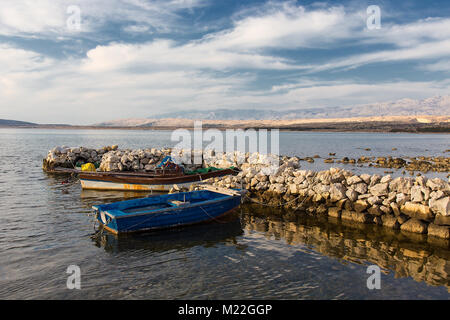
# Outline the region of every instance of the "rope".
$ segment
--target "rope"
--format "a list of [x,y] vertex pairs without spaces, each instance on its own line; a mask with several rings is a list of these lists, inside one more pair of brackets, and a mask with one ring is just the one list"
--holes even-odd
[[226,222],[221,221],[214,217],[208,214],[208,213],[204,208],[200,206],[200,207],[207,216],[208,216],[215,221],[223,224],[224,224],[228,223]]
[[128,230],[139,225],[149,221],[154,218],[162,215],[164,214],[159,213],[161,214],[154,214],[149,218],[142,221],[127,228],[124,230]]

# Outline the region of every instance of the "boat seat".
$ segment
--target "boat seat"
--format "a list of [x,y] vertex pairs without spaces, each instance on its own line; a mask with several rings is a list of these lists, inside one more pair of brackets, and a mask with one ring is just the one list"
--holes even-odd
[[190,202],[188,201],[171,200],[170,200],[169,203],[170,204],[173,206],[185,206],[190,204]]

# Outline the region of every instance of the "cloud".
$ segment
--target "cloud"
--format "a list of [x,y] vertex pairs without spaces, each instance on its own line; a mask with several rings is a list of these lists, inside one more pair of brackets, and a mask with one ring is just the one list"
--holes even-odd
[[376,63],[415,60],[431,59],[449,56],[450,54],[450,40],[443,41],[430,42],[412,47],[389,50],[376,51],[372,53],[362,54],[358,54],[341,59],[336,59],[324,64],[311,67],[310,72],[315,72],[333,69],[344,68],[356,68],[364,65]]
[[67,20],[73,14],[67,11],[70,6],[78,6],[81,12],[81,27],[80,32],[91,33],[95,37],[95,32],[106,25],[121,23],[135,25],[146,26],[167,32],[173,27],[177,27],[177,22],[180,18],[179,11],[188,10],[206,5],[204,0],[173,0],[169,1],[161,0],[146,1],[142,0],[17,0],[3,0],[0,12],[0,35],[9,36],[41,38],[47,38],[51,39],[58,36],[79,36],[78,32],[74,32],[67,27]]
[[[329,107],[399,99],[406,97],[419,99],[449,92],[450,85],[449,81],[433,82],[420,82],[404,81],[381,83],[371,83],[352,80],[325,81],[318,79],[307,79],[302,81],[273,86],[272,90],[253,89],[252,84],[258,79],[254,73],[219,73],[207,70],[170,68],[149,70],[138,72],[127,63],[127,67],[103,66],[102,70],[86,68],[86,63],[92,58],[65,60],[44,60],[38,54],[20,49],[8,48],[0,52],[0,61],[8,63],[12,53],[21,59],[21,63],[1,75],[0,85],[1,109],[8,117],[45,123],[52,122],[63,122],[75,124],[89,124],[114,119],[136,117],[145,117],[162,111],[194,109],[201,110],[220,108],[262,108],[281,109],[315,107]],[[130,61],[134,63],[142,56],[131,56]],[[102,56],[93,58],[101,60]],[[120,55],[117,60],[123,59]]]
[[176,42],[169,40],[156,40],[149,43],[137,44],[127,44],[113,43],[106,46],[99,46],[87,52],[87,58],[84,62],[83,67],[85,71],[100,72],[111,69],[130,68],[138,68],[141,72],[156,69],[212,69],[216,70],[235,69],[279,69],[277,70],[298,69],[302,67],[289,64],[289,60],[279,57],[254,53],[240,52],[231,51],[218,48],[208,42],[192,42],[182,45],[177,45]]
[[383,24],[380,30],[372,31],[366,30],[363,36],[362,41],[366,43],[379,44],[391,44],[401,48],[410,48],[420,45],[424,43],[444,41],[450,39],[450,18],[428,18],[426,19],[420,19],[419,21],[403,24]]
[[[425,19],[401,24],[383,24],[381,30],[364,31],[365,21],[357,8],[348,9],[341,6],[302,6],[295,2],[271,2],[236,13],[227,29],[200,35],[189,29],[193,36],[179,41],[174,32],[186,22],[180,13],[188,13],[209,4],[202,1],[85,0],[73,1],[17,1],[5,0],[7,10],[0,10],[0,35],[11,36],[7,44],[0,45],[0,96],[2,117],[41,122],[94,123],[117,118],[145,117],[163,110],[231,108],[275,108],[279,109],[362,104],[404,98],[420,99],[449,92],[449,81],[413,81],[406,79],[392,80],[392,74],[385,74],[384,81],[368,79],[348,79],[337,72],[333,72],[334,81],[323,71],[348,69],[376,63],[415,61],[417,67],[430,72],[449,71],[450,41],[450,19],[444,18]],[[82,8],[82,34],[93,41],[81,56],[67,56],[52,58],[35,50],[21,48],[13,37],[32,37],[36,40],[78,37],[66,30],[66,6],[74,3]],[[152,33],[153,39],[129,43],[126,38],[114,38],[111,42],[106,35],[98,31],[116,23],[128,34]]]
[[313,10],[308,10],[302,6],[298,6],[293,2],[288,2],[276,3],[268,2],[257,14],[241,18],[235,21],[233,28],[210,36],[210,40],[218,47],[226,48],[247,49],[276,48],[322,47],[326,44],[334,43],[340,40],[351,37],[352,30],[361,22],[355,15],[346,13],[343,7],[335,6],[328,8],[321,8]]

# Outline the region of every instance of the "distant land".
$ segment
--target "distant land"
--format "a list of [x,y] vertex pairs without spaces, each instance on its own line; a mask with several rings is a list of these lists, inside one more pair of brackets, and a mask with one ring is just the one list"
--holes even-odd
[[21,121],[14,120],[10,120],[0,119],[0,126],[35,126],[38,124],[34,123]]
[[256,109],[227,109],[205,110],[186,110],[152,115],[149,119],[191,119],[214,120],[282,120],[305,119],[326,119],[356,117],[391,116],[444,115],[450,115],[450,96],[437,96],[421,100],[405,99],[394,101],[351,106],[339,106],[331,108],[327,108],[321,107],[284,110]]
[[13,120],[0,120],[0,127],[44,128],[67,129],[124,129],[147,130],[172,130],[178,128],[192,129],[196,120],[202,120],[203,128],[234,129],[260,128],[299,131],[363,131],[386,132],[407,132],[420,133],[424,132],[443,133],[450,133],[450,96],[439,96],[421,100],[405,99],[389,102],[331,108],[315,108],[275,111],[271,110],[235,109],[223,109],[202,111],[197,110],[173,112],[155,115],[150,118],[142,118],[120,119],[89,125],[39,124]]

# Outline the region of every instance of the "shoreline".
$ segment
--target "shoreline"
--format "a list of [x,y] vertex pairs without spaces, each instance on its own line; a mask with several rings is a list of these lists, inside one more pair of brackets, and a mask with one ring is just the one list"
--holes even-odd
[[195,121],[201,121],[203,130],[212,129],[224,130],[235,129],[240,129],[244,130],[251,129],[264,129],[268,130],[275,129],[286,132],[352,132],[401,133],[450,133],[450,116],[419,116],[390,116],[341,118],[319,119],[266,120],[203,120],[181,119],[133,119],[108,122],[102,124],[86,125],[44,124],[12,125],[0,125],[0,128],[47,129],[95,130],[153,130],[168,131],[178,129],[182,129],[193,130]]
[[[450,125],[444,127],[424,128],[416,127],[415,129],[411,128],[398,128],[389,130],[378,128],[366,129],[368,128],[334,128],[330,127],[326,128],[304,127],[254,127],[204,127],[203,130],[213,129],[217,129],[221,131],[230,130],[239,130],[237,129],[246,130],[250,129],[259,130],[273,130],[277,129],[281,132],[322,132],[349,133],[353,132],[364,133],[398,133],[421,134],[450,134]],[[41,125],[37,126],[0,126],[0,129],[41,129],[64,130],[110,130],[133,131],[172,131],[178,129],[192,130],[195,128],[186,126],[178,127],[111,127],[89,126],[54,126]]]

